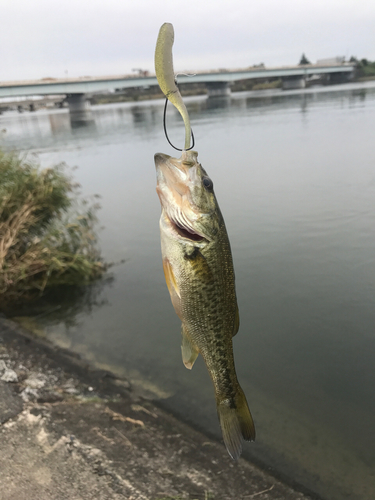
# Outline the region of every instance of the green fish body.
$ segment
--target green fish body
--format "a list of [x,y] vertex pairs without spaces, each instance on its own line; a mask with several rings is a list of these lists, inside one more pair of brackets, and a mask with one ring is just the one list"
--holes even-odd
[[191,369],[198,355],[202,355],[213,382],[219,419],[225,444],[228,451],[232,458],[237,459],[242,452],[242,439],[250,441],[255,439],[255,429],[245,396],[238,382],[235,370],[232,341],[239,328],[239,318],[235,287],[235,280],[230,245],[225,226],[213,189],[213,184],[206,172],[197,160],[197,153],[193,151],[183,151],[180,160],[160,153],[154,155],[157,173],[157,190],[162,206],[160,223],[163,266],[166,280],[173,306],[182,323],[182,356],[185,366]]

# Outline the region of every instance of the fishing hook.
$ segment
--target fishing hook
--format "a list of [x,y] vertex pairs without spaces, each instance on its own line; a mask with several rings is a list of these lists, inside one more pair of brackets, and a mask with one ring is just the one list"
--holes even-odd
[[[166,138],[169,144],[175,149],[179,151],[183,151],[183,149],[178,148],[173,145],[170,140],[167,133],[166,122],[166,114],[168,102],[168,98],[166,98],[164,109],[163,120],[163,125]],[[195,144],[195,140],[194,135],[192,130],[191,128],[192,146],[184,151],[188,151],[194,148]],[[176,79],[175,81],[176,85],[177,85]],[[189,76],[191,75],[186,75]]]

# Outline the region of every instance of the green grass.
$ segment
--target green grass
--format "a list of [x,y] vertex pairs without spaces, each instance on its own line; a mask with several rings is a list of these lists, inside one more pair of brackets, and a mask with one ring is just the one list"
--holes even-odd
[[29,299],[42,294],[46,289],[58,285],[83,285],[100,277],[106,269],[98,251],[95,230],[97,222],[96,213],[99,207],[95,199],[89,201],[81,198],[79,189],[65,165],[61,164],[44,170],[33,158],[0,151],[0,304]]
[[368,59],[364,58],[360,60],[352,56],[350,59],[350,62],[355,62],[356,64],[355,79],[358,81],[364,81],[368,79],[373,79],[375,76],[375,61],[369,61]]
[[362,60],[358,62],[358,68],[361,75],[362,76],[366,77],[375,76],[375,62],[368,61],[367,59],[362,59]]

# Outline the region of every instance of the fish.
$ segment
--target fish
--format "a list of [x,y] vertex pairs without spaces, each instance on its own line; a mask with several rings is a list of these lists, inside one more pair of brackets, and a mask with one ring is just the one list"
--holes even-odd
[[161,203],[160,232],[163,269],[172,304],[182,324],[182,359],[185,366],[191,370],[199,354],[203,357],[213,383],[219,420],[226,449],[234,460],[238,459],[242,451],[242,440],[255,441],[255,428],[245,395],[236,377],[232,340],[239,328],[239,314],[235,286],[235,277],[230,245],[223,217],[214,192],[212,180],[199,162],[197,152],[183,150],[179,159],[160,153],[154,155],[157,178],[156,190]]

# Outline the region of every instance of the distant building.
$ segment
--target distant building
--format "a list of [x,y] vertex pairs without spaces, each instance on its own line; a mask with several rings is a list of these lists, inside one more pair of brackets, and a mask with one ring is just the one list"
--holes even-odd
[[345,57],[339,56],[336,57],[323,59],[317,60],[316,64],[319,65],[326,65],[343,64],[345,61]]

